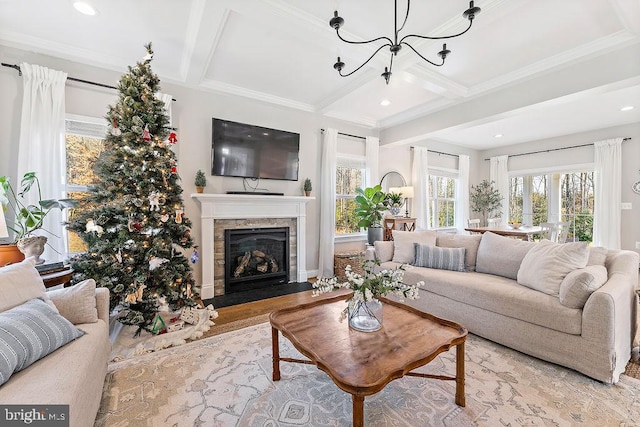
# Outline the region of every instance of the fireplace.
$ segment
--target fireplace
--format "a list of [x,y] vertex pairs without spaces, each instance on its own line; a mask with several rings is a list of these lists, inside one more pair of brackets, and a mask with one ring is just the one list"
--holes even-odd
[[289,246],[289,227],[272,227],[264,228],[227,229],[224,233],[225,253],[225,294],[263,288],[289,282]]

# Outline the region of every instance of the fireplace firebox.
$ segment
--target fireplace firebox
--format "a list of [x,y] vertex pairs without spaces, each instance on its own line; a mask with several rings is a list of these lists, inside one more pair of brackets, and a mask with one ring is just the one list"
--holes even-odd
[[269,228],[225,229],[225,294],[263,288],[289,282],[289,250],[289,227]]

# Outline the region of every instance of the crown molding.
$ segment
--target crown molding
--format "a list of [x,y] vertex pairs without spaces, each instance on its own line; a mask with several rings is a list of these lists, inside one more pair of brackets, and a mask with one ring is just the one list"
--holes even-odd
[[378,122],[374,119],[364,116],[358,116],[351,114],[347,114],[339,112],[331,111],[323,113],[323,116],[340,120],[348,122],[355,124],[362,125],[372,129],[378,128]]

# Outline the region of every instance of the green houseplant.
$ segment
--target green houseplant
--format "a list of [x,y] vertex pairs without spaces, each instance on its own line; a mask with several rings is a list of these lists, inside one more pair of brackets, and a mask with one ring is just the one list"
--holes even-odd
[[357,187],[355,200],[356,204],[355,213],[359,219],[358,223],[359,227],[367,228],[368,237],[368,241],[371,245],[376,241],[383,240],[383,231],[381,223],[382,219],[382,214],[387,208],[385,204],[386,196],[379,184],[374,187],[370,187],[363,189]]
[[206,178],[204,173],[201,169],[196,172],[195,178],[195,182],[194,182],[196,187],[197,193],[203,193],[204,188],[206,185]]
[[[7,218],[7,226],[14,234],[14,242],[26,256],[35,256],[36,260],[41,255],[47,240],[46,236],[35,236],[31,234],[40,229],[52,234],[43,228],[43,222],[48,213],[53,209],[62,209],[75,206],[77,201],[70,199],[54,199],[42,200],[42,196],[40,184],[35,172],[26,172],[20,182],[19,191],[15,191],[11,184],[9,176],[0,176],[0,203],[3,208],[3,213],[9,211],[13,214]],[[33,190],[37,192],[38,205],[26,203],[25,196]]]
[[483,180],[476,186],[471,186],[470,197],[471,210],[481,214],[483,223],[483,227],[487,225],[487,220],[489,216],[497,216],[501,215],[501,208],[503,197],[498,190],[493,188],[494,181]]
[[303,185],[303,189],[304,191],[306,196],[310,196],[310,194],[312,190],[312,184],[310,179],[308,178],[306,178]]

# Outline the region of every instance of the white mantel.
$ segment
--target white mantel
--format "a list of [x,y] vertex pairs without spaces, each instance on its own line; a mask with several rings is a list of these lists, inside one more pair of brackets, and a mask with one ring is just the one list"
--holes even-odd
[[201,299],[208,299],[214,297],[214,220],[219,219],[272,218],[296,218],[297,228],[297,275],[294,281],[301,282],[307,281],[306,260],[306,242],[305,238],[306,226],[306,204],[315,199],[314,197],[296,196],[284,196],[232,194],[211,194],[195,193],[190,196],[201,204],[201,246],[202,280]]

